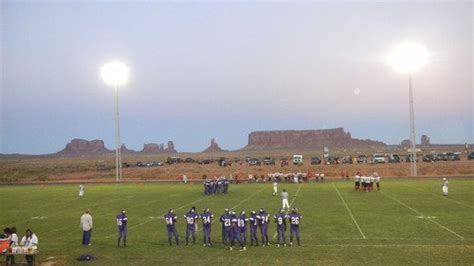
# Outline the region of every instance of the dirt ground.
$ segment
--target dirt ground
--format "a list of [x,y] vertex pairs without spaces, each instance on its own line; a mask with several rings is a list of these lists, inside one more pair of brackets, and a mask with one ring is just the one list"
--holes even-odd
[[[208,154],[199,153],[191,154],[180,154],[174,155],[184,159],[189,157],[196,159],[225,157],[233,159],[238,157],[242,162],[232,164],[232,166],[222,167],[215,163],[207,165],[203,165],[195,163],[181,163],[177,164],[151,167],[135,167],[136,162],[140,161],[145,162],[158,160],[162,161],[166,160],[167,155],[157,155],[123,154],[123,162],[127,162],[132,166],[123,169],[123,181],[137,182],[159,180],[176,180],[184,174],[192,180],[201,180],[204,174],[210,177],[218,175],[232,175],[246,180],[249,174],[259,176],[277,172],[287,173],[308,172],[325,174],[326,178],[339,178],[347,174],[352,177],[359,171],[367,176],[377,171],[382,177],[404,177],[410,175],[410,163],[359,164],[310,165],[311,154],[305,154],[305,163],[299,167],[291,164],[282,168],[278,163],[279,159],[284,158],[290,159],[292,153],[272,152],[269,156],[273,157],[277,162],[275,166],[249,166],[245,161],[246,153],[230,153]],[[115,164],[114,153],[92,157],[39,157],[17,158],[0,158],[0,183],[45,182],[107,182],[115,180]],[[461,161],[447,162],[436,162],[432,163],[418,162],[418,176],[474,176],[474,161],[468,161],[464,155]],[[258,152],[250,155],[254,157],[263,158],[269,153]]]

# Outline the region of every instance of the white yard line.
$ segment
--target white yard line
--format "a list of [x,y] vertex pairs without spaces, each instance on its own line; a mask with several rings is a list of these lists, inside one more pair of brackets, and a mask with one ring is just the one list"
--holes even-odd
[[302,186],[302,185],[301,183],[296,193],[295,194],[295,195],[292,200],[289,206],[291,209],[291,207],[296,199],[297,195],[298,195],[300,190],[301,190]]
[[363,238],[364,239],[368,239],[362,231],[359,225],[355,219],[352,213],[352,212],[343,198],[340,193],[336,186],[333,184],[334,187],[339,197],[344,204],[349,214],[353,221],[360,233]]
[[424,193],[433,195],[443,199],[451,201],[459,205],[472,209],[474,209],[474,207],[466,204],[462,202],[457,201],[451,198],[444,196],[441,195],[441,193],[439,194],[434,193],[430,191],[426,191],[422,189],[416,187],[412,187],[402,183],[402,185],[407,187],[409,188],[413,188],[419,191],[424,192]]
[[[187,206],[192,205],[203,200],[208,198],[208,196],[204,196],[206,197],[203,197],[190,203],[185,204],[177,208],[173,209],[174,210],[179,210]],[[147,219],[149,220],[145,220],[145,221],[135,225],[128,228],[128,230],[135,228],[139,226],[141,226],[157,219]],[[118,234],[116,233],[109,235],[104,238],[109,238]],[[165,215],[166,213],[162,214]]]
[[[413,208],[404,203],[397,199],[386,194],[381,191],[383,195],[397,202],[401,205],[411,210],[419,215],[424,216],[425,216],[424,214]],[[424,220],[428,220],[428,221],[433,223],[444,229],[453,234],[461,240],[464,240],[465,238],[447,227],[442,225],[436,221],[432,219],[422,219]]]
[[[302,184],[300,184],[300,185],[291,202],[289,205],[290,210],[291,208],[291,207],[296,199],[297,196],[302,187]],[[273,236],[273,239],[276,239],[277,235],[277,232],[275,232]]]

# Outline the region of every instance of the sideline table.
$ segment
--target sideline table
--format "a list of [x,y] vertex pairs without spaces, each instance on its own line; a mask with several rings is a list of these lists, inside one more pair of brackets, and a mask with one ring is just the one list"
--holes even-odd
[[[36,265],[36,256],[39,252],[37,248],[18,247],[12,247],[10,251],[9,249],[5,254],[7,256],[11,255],[15,256],[19,255],[32,256],[33,260],[31,265]],[[7,262],[6,265],[9,265]]]

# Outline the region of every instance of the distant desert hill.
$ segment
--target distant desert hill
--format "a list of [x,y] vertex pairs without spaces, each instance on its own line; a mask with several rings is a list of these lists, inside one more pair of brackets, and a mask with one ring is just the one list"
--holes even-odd
[[386,144],[382,142],[368,139],[364,140],[352,138],[350,132],[345,132],[343,128],[336,128],[332,129],[310,130],[292,130],[270,131],[258,131],[250,133],[248,137],[248,145],[243,149],[248,150],[283,149],[308,149],[328,147],[333,148],[341,148],[343,147],[348,149],[353,148],[377,147],[386,146]]
[[72,141],[67,144],[65,148],[57,153],[59,155],[71,155],[94,154],[102,154],[112,152],[106,148],[103,140],[92,140],[90,141],[82,139],[73,139]]
[[[66,156],[73,156],[96,155],[110,153],[114,151],[106,148],[103,140],[94,140],[74,139],[68,143],[64,149],[56,153],[55,155]],[[168,146],[165,148],[164,144],[158,144],[152,143],[144,144],[144,148],[140,151],[136,151],[129,149],[122,143],[121,150],[122,153],[131,153],[154,154],[177,153],[175,149],[173,141],[168,141]]]
[[211,142],[209,147],[202,152],[207,153],[216,152],[220,152],[224,151],[224,150],[220,148],[218,144],[216,142],[214,138],[210,140],[212,141]]

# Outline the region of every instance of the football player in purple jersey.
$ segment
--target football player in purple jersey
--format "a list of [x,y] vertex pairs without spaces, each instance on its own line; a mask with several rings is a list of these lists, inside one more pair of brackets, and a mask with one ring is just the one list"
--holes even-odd
[[123,240],[123,246],[126,247],[127,227],[128,218],[127,218],[125,209],[124,211],[123,209],[116,217],[116,221],[117,223],[119,236],[118,237],[118,246],[120,246],[120,242],[122,238]]
[[226,212],[220,217],[220,222],[222,223],[223,229],[223,243],[225,246],[230,248],[233,235],[232,232],[232,215],[230,210],[229,212],[226,208]]
[[250,217],[248,219],[249,225],[250,223],[250,231],[251,245],[253,246],[255,242],[255,246],[258,246],[257,230],[258,224],[257,215],[255,211],[253,210],[252,209]]
[[263,209],[265,208],[261,208],[258,215],[257,216],[258,224],[260,229],[262,240],[262,246],[268,246],[269,244],[268,236],[268,232],[269,214]]
[[275,222],[277,226],[277,243],[278,241],[277,247],[281,247],[279,246],[282,245],[286,246],[285,234],[286,228],[286,222],[287,216],[284,212],[284,209],[280,209],[278,213],[274,215]]
[[237,218],[237,237],[239,242],[241,246],[241,251],[245,251],[246,249],[246,238],[247,224],[248,220],[246,216],[245,211],[242,210],[240,214]]
[[189,238],[191,235],[192,239],[194,245],[195,243],[195,239],[196,223],[199,217],[195,210],[195,209],[194,205],[184,216],[184,217],[186,220],[186,235],[185,233],[186,241],[186,245],[188,245]]
[[299,215],[297,208],[293,208],[291,213],[288,216],[288,218],[290,222],[290,247],[292,244],[294,235],[296,237],[298,246],[300,246],[299,227],[300,221],[303,217],[300,213]]
[[173,236],[174,236],[176,243],[176,245],[179,245],[179,240],[177,231],[175,225],[177,222],[177,217],[174,213],[173,209],[169,209],[168,213],[164,215],[164,217],[166,224],[168,236],[168,241],[170,246],[172,245],[171,240]]
[[229,211],[231,224],[229,235],[230,242],[230,246],[229,249],[232,250],[234,246],[236,241],[238,242],[238,228],[237,221],[238,223],[238,218],[235,211],[233,210]]
[[200,216],[201,220],[202,218],[203,228],[204,242],[204,246],[211,246],[211,228],[212,220],[214,216],[210,211],[209,208],[205,208],[203,213]]

